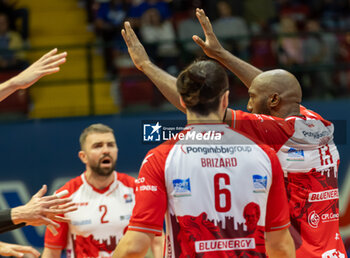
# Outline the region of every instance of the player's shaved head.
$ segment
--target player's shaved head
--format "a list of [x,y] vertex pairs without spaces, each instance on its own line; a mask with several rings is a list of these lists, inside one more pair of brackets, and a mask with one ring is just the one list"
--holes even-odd
[[302,93],[300,85],[298,81],[293,74],[285,70],[279,69],[274,70],[266,71],[257,76],[254,80],[255,83],[259,84],[259,87],[263,87],[268,92],[272,93],[276,92],[284,99],[289,102],[296,102],[301,103]]
[[277,69],[264,72],[255,77],[248,92],[259,96],[263,101],[254,107],[253,105],[257,103],[251,103],[250,108],[248,102],[248,109],[255,113],[260,113],[282,117],[299,114],[299,105],[301,102],[302,97],[302,93],[300,85],[298,81],[295,76],[287,71],[281,69]]

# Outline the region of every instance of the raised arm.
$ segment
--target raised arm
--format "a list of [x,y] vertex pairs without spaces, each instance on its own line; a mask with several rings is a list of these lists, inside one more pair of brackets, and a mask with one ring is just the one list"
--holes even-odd
[[16,76],[1,84],[0,85],[0,101],[1,101],[17,90],[20,89],[24,89],[29,87],[37,81],[44,76],[54,73],[59,72],[59,66],[65,62],[66,60],[67,53],[65,52],[57,54],[57,49],[54,49],[44,55],[30,66],[26,69]]
[[238,58],[223,48],[213,31],[213,29],[209,19],[205,14],[204,9],[196,9],[196,15],[203,29],[205,36],[205,41],[196,35],[193,36],[193,40],[201,47],[206,55],[218,61],[224,65],[228,69],[233,73],[249,88],[254,78],[262,72],[262,71],[246,62]]
[[161,69],[151,62],[143,46],[140,42],[132,28],[129,22],[125,22],[124,27],[122,31],[122,35],[127,46],[129,54],[135,65],[137,69],[143,72],[156,86],[167,99],[177,108],[181,111],[185,113],[187,111],[180,105],[179,95],[176,88],[176,78],[168,73]]

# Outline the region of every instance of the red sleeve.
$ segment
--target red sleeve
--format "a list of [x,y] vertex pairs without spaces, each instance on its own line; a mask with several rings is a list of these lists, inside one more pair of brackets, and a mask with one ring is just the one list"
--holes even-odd
[[[67,242],[68,232],[69,228],[67,223],[55,221],[57,223],[61,226],[60,227],[55,229],[59,232],[56,236],[52,234],[50,230],[46,228],[44,243],[45,247],[52,249],[65,249]],[[54,193],[58,193],[64,190],[68,190],[68,195],[64,196],[64,198],[69,197],[76,191],[79,189],[79,188],[83,183],[81,176],[79,176],[69,181],[62,187]]]
[[283,171],[277,156],[272,149],[268,149],[270,150],[265,150],[270,158],[272,171],[272,183],[270,189],[267,203],[266,218],[265,228],[267,232],[272,231],[281,230],[290,226],[290,218],[289,207],[285,187],[283,175]]
[[167,196],[164,177],[165,163],[167,154],[159,150],[162,145],[148,153],[142,163],[138,178],[136,181],[136,189],[135,196],[136,202],[128,228],[128,230],[141,231],[141,232],[152,233],[159,237],[162,233],[164,218],[167,206]]
[[248,113],[238,110],[231,110],[232,114],[232,120],[231,127],[236,130],[248,136],[253,139],[258,140],[270,146],[277,152],[282,146],[294,133],[294,122],[271,116],[254,114]]
[[134,189],[134,193],[135,191],[135,186],[136,188],[135,182],[135,178],[129,175],[123,173],[117,172],[117,179],[121,182],[126,186]]
[[60,227],[55,229],[59,232],[58,233],[55,237],[48,228],[46,228],[45,237],[45,247],[52,249],[57,249],[64,250],[67,244],[68,226],[68,224],[63,222],[59,222],[55,221],[60,225]]

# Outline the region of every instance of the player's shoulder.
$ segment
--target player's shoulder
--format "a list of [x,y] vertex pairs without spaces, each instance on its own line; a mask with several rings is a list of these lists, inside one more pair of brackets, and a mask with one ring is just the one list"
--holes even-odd
[[83,183],[82,175],[80,175],[72,179],[67,182],[60,188],[55,192],[58,193],[64,190],[68,190],[69,194],[66,196],[64,197],[68,197],[70,196],[74,193],[82,186],[84,182]]
[[135,178],[125,173],[117,172],[116,171],[117,175],[117,180],[127,187],[131,187],[134,188],[135,186]]
[[300,106],[300,113],[306,117],[309,118],[319,120],[326,126],[330,126],[332,123],[329,121],[325,119],[319,114],[312,110],[308,109],[305,107],[301,105]]

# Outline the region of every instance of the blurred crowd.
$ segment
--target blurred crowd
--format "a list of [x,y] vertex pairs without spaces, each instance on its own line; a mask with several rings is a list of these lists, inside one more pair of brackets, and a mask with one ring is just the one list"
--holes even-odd
[[303,93],[305,97],[335,97],[350,93],[350,67],[348,63],[350,59],[350,0],[193,0],[84,0],[88,15],[88,22],[94,26],[97,36],[105,45],[104,52],[106,69],[108,73],[115,74],[119,67],[126,65],[123,61],[127,50],[120,33],[124,21],[128,20],[136,30],[139,37],[154,61],[169,72],[174,74],[195,57],[203,55],[199,48],[192,42],[191,35],[203,36],[202,30],[195,16],[195,8],[203,8],[211,20],[216,34],[226,48],[236,55],[250,62],[254,65],[264,70],[277,67],[283,67],[294,73],[300,81],[303,87]]
[[24,47],[29,47],[29,13],[28,9],[24,8],[17,8],[17,0],[0,0],[0,71],[19,71],[24,69],[28,66],[28,62],[26,61],[24,52],[22,51]]

